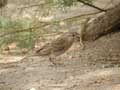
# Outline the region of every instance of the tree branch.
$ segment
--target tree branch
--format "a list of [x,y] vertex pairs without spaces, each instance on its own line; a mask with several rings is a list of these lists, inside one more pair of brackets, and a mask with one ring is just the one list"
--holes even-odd
[[0,34],[0,37],[3,37],[7,35],[12,34],[23,32],[28,32],[32,30],[33,29],[37,29],[48,25],[50,25],[46,23],[46,24],[35,27],[31,27],[26,29],[24,29],[20,30],[22,29],[16,30],[12,31],[14,30],[4,33]]
[[20,30],[22,29],[17,30],[13,30],[8,32],[1,33],[0,36],[1,37],[2,37],[12,34],[24,32],[28,32],[32,30],[32,29],[36,29],[40,28],[53,24],[57,22],[70,20],[71,19],[80,17],[92,15],[100,13],[101,12],[94,12],[96,13],[83,14],[84,15],[75,16],[67,18],[60,20],[59,20],[55,22],[51,22],[42,24],[43,25],[38,26],[34,27],[36,26],[24,29]]
[[107,10],[102,9],[92,4],[89,4],[89,3],[82,0],[76,0],[84,4],[94,8],[101,11],[106,12]]

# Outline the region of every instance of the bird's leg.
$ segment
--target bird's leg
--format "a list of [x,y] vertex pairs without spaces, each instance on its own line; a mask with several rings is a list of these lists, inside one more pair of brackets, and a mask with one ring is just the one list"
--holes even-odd
[[50,58],[49,56],[49,61],[55,66],[63,65],[63,63],[61,59],[57,61],[55,60],[57,59],[51,56]]
[[54,60],[55,58],[51,56],[50,55],[49,60],[53,65],[57,65],[56,64]]

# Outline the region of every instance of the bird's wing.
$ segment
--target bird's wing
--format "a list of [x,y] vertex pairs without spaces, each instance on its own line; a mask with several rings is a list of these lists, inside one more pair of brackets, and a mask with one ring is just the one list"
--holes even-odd
[[37,54],[41,56],[49,55],[51,52],[51,45],[52,44],[48,43],[43,46],[43,47],[36,51],[36,55]]
[[60,37],[58,38],[52,42],[52,47],[54,52],[55,50],[55,52],[58,51],[63,50],[64,49],[67,42],[66,38],[64,37]]
[[69,37],[66,36],[68,35],[61,37],[60,37],[53,42],[52,43],[51,47],[52,45],[52,54],[56,56],[58,56],[62,54],[68,50],[71,46],[73,42],[73,38]]

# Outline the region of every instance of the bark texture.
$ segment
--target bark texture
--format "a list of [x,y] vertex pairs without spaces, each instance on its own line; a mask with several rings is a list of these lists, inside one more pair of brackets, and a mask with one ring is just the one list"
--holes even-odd
[[84,41],[85,40],[94,40],[101,36],[102,35],[111,31],[114,31],[113,27],[115,27],[119,24],[120,20],[119,22],[120,18],[120,4],[118,5],[117,5],[113,8],[111,9],[106,12],[101,13],[99,14],[94,18],[93,18],[89,21],[87,26],[83,34]]

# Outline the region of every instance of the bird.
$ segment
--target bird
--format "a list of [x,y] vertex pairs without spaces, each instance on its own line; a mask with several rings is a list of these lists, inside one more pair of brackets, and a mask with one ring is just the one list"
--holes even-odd
[[59,64],[55,62],[55,58],[63,54],[71,47],[75,40],[79,40],[80,38],[80,34],[78,32],[74,31],[70,31],[65,33],[64,33],[55,39],[48,43],[47,43],[40,48],[34,52],[33,56],[45,56],[49,57],[50,62],[53,62],[51,63],[55,65]]

